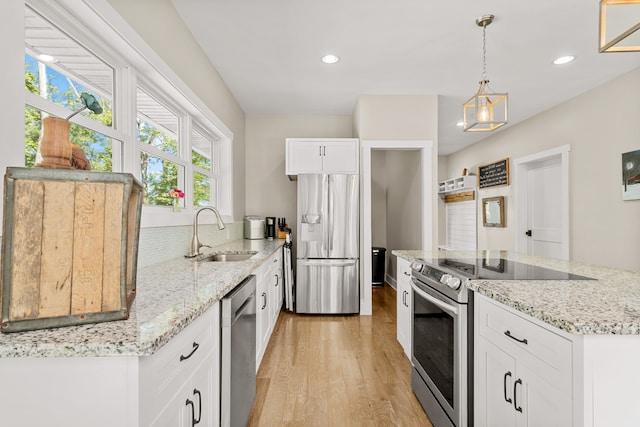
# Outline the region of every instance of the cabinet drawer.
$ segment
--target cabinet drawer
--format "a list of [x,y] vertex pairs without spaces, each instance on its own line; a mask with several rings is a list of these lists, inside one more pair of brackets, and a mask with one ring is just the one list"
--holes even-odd
[[170,401],[172,397],[190,377],[193,372],[218,345],[219,339],[219,303],[210,309],[181,332],[153,355],[142,358],[140,364],[141,388],[141,419],[151,414],[156,414]]
[[517,357],[529,355],[539,362],[540,369],[546,370],[550,368],[550,372],[557,371],[564,373],[571,369],[572,349],[571,341],[555,333],[552,329],[548,329],[531,321],[522,315],[511,312],[506,307],[480,296],[476,296],[476,307],[478,323],[476,325],[477,330],[480,335],[486,338],[498,347],[506,349]]

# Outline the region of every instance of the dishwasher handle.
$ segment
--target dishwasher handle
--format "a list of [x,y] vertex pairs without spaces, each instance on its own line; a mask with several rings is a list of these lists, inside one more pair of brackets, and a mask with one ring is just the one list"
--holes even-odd
[[221,327],[231,327],[240,316],[252,309],[255,314],[255,310],[256,280],[255,275],[251,275],[241,283],[226,296],[222,299],[221,314]]

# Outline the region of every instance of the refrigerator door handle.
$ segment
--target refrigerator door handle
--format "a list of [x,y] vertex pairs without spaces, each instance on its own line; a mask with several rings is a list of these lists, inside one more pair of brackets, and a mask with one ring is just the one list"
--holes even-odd
[[332,209],[334,200],[333,201],[332,184],[332,177],[333,176],[329,175],[328,180],[328,214],[329,218],[330,218],[328,222],[329,226],[328,234],[329,240],[329,253],[333,252],[333,240],[335,216]]
[[356,264],[357,260],[353,259],[354,260],[344,260],[331,262],[316,260],[299,260],[300,264],[304,266],[330,267],[343,267],[352,266]]

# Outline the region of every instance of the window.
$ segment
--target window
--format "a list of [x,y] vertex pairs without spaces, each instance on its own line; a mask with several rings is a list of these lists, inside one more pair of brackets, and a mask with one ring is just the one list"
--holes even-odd
[[[173,201],[168,192],[174,187],[183,190],[186,196],[182,202],[187,211],[209,205],[217,206],[223,215],[231,215],[231,133],[181,81],[168,81],[165,63],[152,62],[117,31],[89,6],[74,3],[73,9],[59,10],[45,0],[27,0],[25,19],[25,165],[32,166],[38,162],[38,141],[41,135],[42,119],[48,115],[66,118],[83,107],[79,95],[87,91],[99,100],[104,112],[98,115],[86,109],[71,118],[70,140],[81,147],[89,159],[93,170],[133,173],[144,185],[146,207],[143,211],[143,227],[145,215],[155,218],[148,225],[176,224],[187,219],[177,220],[173,210],[168,208]],[[91,28],[84,26],[83,22],[91,22]],[[83,14],[93,17],[88,21]]]

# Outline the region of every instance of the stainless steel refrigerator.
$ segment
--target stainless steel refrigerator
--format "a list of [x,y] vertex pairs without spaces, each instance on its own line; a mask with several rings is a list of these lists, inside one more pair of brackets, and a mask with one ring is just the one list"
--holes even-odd
[[296,313],[359,313],[359,176],[343,174],[299,174],[298,179],[297,220],[297,256]]

